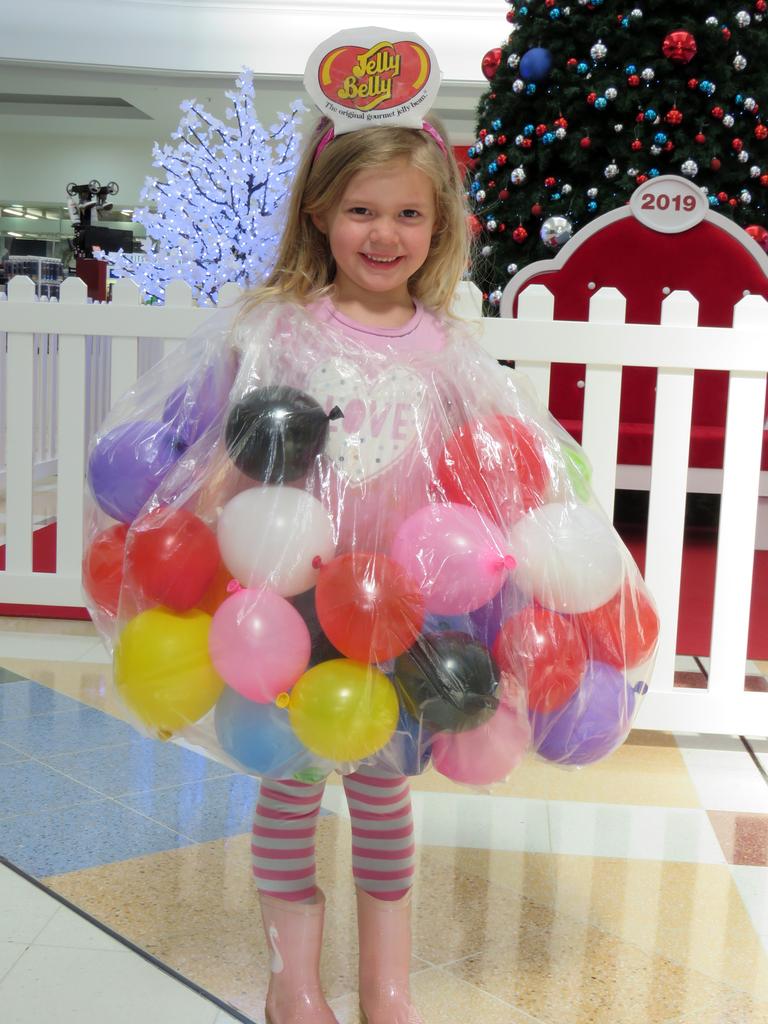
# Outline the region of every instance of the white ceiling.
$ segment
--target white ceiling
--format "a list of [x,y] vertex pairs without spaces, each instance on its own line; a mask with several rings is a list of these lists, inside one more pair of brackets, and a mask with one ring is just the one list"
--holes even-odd
[[[0,203],[61,201],[63,184],[81,174],[121,181],[121,201],[133,206],[145,175],[151,172],[151,144],[168,142],[181,117],[180,102],[195,97],[213,114],[224,117],[226,93],[243,65],[256,73],[256,103],[260,118],[267,124],[303,91],[301,80],[308,55],[322,40],[342,28],[373,23],[416,33],[426,39],[437,52],[444,78],[434,111],[444,121],[453,144],[468,144],[473,138],[477,102],[486,84],[480,70],[481,56],[507,34],[504,0],[382,0],[371,5],[352,0],[281,2],[277,0],[66,0],[39,0],[5,5],[0,23]],[[98,153],[111,153],[108,168],[98,169]],[[55,155],[46,179],[47,154]]]

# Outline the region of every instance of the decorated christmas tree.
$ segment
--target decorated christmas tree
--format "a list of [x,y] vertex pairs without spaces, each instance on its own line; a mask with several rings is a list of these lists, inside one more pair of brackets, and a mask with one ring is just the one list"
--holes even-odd
[[568,6],[556,0],[507,3],[508,40],[483,57],[483,70],[490,83],[479,104],[477,141],[470,150],[471,196],[479,242],[473,276],[486,295],[491,312],[501,299],[501,290],[522,265],[554,255],[573,233],[597,216],[626,203],[634,189],[653,176],[670,173],[685,176],[703,189],[712,208],[733,218],[765,247],[768,195],[768,19],[766,0],[735,0],[714,4],[668,0],[639,0],[625,7],[600,0],[575,0]]
[[231,103],[224,122],[209,113],[194,99],[182,104],[183,117],[173,137],[175,145],[154,145],[153,164],[163,175],[147,179],[141,194],[142,207],[136,209],[133,219],[146,229],[145,259],[138,263],[122,252],[104,255],[116,277],[130,276],[150,299],[162,302],[166,283],[175,279],[187,280],[201,304],[215,303],[220,286],[231,281],[247,287],[262,281],[272,268],[282,228],[288,190],[296,167],[298,139],[296,129],[305,106],[299,100],[269,129],[262,128],[255,111],[253,73],[245,69],[236,81],[236,89],[226,94]]

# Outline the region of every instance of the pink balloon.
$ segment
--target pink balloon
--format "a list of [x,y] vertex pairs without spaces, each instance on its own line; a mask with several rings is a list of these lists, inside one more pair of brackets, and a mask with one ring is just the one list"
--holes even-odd
[[305,671],[310,659],[311,641],[307,626],[298,611],[286,600],[267,588],[240,590],[225,600],[213,617],[209,637],[209,651],[214,667],[227,684],[243,696],[256,702],[267,703],[292,686]]
[[501,588],[508,573],[516,564],[510,554],[503,534],[491,520],[472,507],[456,503],[426,505],[409,517],[396,532],[390,555],[418,582],[425,597],[427,612],[446,615],[466,614],[479,608],[491,601]]
[[454,781],[471,785],[484,786],[504,780],[523,758],[530,741],[530,727],[527,715],[522,708],[513,707],[502,701],[493,716],[477,728],[463,732],[453,733],[442,732],[433,734],[432,757],[434,766],[439,773]]

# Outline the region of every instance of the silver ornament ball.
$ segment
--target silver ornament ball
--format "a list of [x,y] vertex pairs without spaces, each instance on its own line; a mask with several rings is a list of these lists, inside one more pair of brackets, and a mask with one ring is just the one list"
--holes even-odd
[[569,240],[572,234],[572,226],[570,221],[566,218],[559,215],[548,217],[544,222],[540,230],[540,237],[545,246],[551,249],[558,249]]
[[690,159],[683,162],[681,166],[681,173],[688,177],[693,178],[697,174],[699,169],[697,163]]

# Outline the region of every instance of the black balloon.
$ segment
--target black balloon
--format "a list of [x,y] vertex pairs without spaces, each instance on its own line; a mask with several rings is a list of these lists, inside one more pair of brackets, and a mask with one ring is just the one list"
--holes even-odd
[[310,668],[322,662],[345,657],[333,645],[324,632],[317,617],[315,605],[315,589],[313,588],[305,592],[290,598],[290,602],[296,609],[302,617],[308,629],[311,641]]
[[323,449],[327,435],[329,422],[342,414],[336,407],[327,415],[317,401],[302,391],[288,386],[270,386],[250,392],[232,408],[227,421],[225,434],[227,451],[236,466],[246,475],[263,483],[276,484],[297,480],[307,473],[317,454]]
[[413,647],[395,660],[395,679],[404,704],[411,715],[422,720],[431,730],[457,732],[477,727],[492,716],[498,705],[497,694],[499,671],[486,647],[468,634],[459,632],[422,635]]

